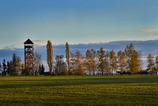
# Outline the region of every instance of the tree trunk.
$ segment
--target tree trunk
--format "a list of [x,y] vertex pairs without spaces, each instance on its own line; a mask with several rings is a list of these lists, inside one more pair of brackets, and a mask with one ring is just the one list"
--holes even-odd
[[103,69],[102,71],[102,75],[104,75]]
[[52,74],[52,67],[51,66],[49,71],[51,76]]

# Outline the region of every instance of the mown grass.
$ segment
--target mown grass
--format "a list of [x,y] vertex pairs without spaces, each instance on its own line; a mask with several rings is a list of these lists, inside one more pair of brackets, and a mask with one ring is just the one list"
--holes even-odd
[[71,106],[75,105],[79,106],[83,105],[88,106],[95,105],[102,106],[100,105],[105,105],[136,106],[134,105],[143,106],[147,106],[147,105],[151,106],[158,105],[158,76],[148,75],[130,75],[128,76],[59,76],[43,77],[45,76],[37,77],[0,77],[0,106],[6,105],[9,106],[45,106],[49,105],[66,106],[64,105]]

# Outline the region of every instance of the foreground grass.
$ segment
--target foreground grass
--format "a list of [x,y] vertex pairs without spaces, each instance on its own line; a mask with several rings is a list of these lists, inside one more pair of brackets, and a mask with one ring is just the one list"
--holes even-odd
[[49,106],[56,105],[80,105],[86,105],[84,106],[91,105],[123,105],[127,106],[128,105],[132,106],[139,105],[143,105],[141,106],[147,105],[151,106],[152,105],[158,105],[158,76],[146,75],[134,75],[130,76],[63,76],[41,77],[0,77],[0,106],[6,105],[9,106],[40,106],[51,105]]

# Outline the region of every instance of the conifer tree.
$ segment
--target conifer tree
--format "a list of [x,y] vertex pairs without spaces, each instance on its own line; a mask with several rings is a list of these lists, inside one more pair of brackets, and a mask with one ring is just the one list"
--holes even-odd
[[129,64],[129,66],[130,72],[135,73],[139,73],[137,72],[141,71],[141,65],[140,56],[138,52],[136,51],[134,51],[131,55],[131,57],[129,61],[130,61]]
[[7,67],[5,58],[3,61],[3,71],[6,71]]
[[125,52],[128,58],[127,63],[128,61],[128,68],[131,73],[138,73],[141,69],[141,64],[140,53],[139,55],[138,51],[136,51],[132,43],[131,43],[128,45],[127,46],[125,49]]
[[17,54],[13,54],[12,59],[12,64],[11,75],[20,75],[22,72],[22,62],[20,57],[18,56],[15,55]]
[[98,50],[99,63],[98,68],[100,72],[101,70],[101,72],[103,76],[105,71],[108,72],[109,70],[109,66],[108,59],[105,54],[105,50],[102,48],[100,48],[99,52]]

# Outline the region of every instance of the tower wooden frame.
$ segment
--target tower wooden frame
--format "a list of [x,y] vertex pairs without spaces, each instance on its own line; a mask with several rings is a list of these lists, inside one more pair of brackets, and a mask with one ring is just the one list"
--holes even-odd
[[32,73],[34,69],[34,43],[29,39],[25,41],[24,44],[24,52],[25,64],[25,68],[28,72],[29,70],[29,73]]

